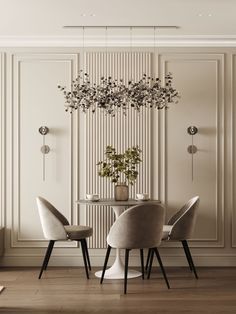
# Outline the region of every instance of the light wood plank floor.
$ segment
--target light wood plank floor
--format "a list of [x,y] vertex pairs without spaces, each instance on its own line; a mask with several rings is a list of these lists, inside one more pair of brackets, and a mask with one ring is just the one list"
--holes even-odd
[[94,276],[94,271],[99,270],[94,267],[90,280],[85,280],[84,268],[51,268],[49,267],[40,280],[37,279],[39,268],[1,268],[0,273],[0,284],[7,287],[0,295],[0,313],[30,313],[34,314],[49,313],[101,313],[105,314],[118,313],[162,313],[160,314],[173,313],[178,314],[188,313],[201,314],[199,313],[217,314],[236,313],[236,268],[198,268],[199,278],[197,281],[187,268],[166,268],[171,287],[168,291],[165,284],[158,269],[153,269],[152,278],[144,281],[140,278],[130,279],[128,282],[128,295],[123,295],[123,280],[104,280],[103,286],[99,284],[99,279]]

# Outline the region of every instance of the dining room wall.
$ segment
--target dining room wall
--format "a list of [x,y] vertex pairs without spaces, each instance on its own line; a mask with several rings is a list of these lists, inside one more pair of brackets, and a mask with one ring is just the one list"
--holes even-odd
[[[1,226],[5,228],[5,254],[0,259],[1,265],[40,265],[47,243],[43,237],[35,200],[37,194],[46,197],[73,223],[89,224],[94,228],[94,234],[89,243],[93,265],[102,265],[104,258],[106,235],[114,219],[112,211],[106,207],[77,206],[76,200],[85,197],[86,193],[98,193],[102,197],[113,197],[113,186],[106,179],[98,177],[96,163],[103,158],[104,148],[109,144],[114,145],[120,152],[132,145],[139,145],[142,150],[142,162],[137,183],[129,192],[133,198],[137,192],[148,192],[152,198],[159,199],[166,205],[166,219],[193,195],[200,195],[200,204],[194,236],[190,244],[197,265],[235,266],[236,226],[234,183],[236,173],[234,163],[236,145],[235,140],[235,100],[236,48],[186,48],[163,47],[154,52],[151,48],[136,48],[129,52],[124,48],[82,48],[3,48],[0,55],[0,109],[1,131],[0,142],[1,152],[0,156],[1,184],[0,220]],[[131,109],[125,118],[120,112],[115,118],[107,116],[100,112],[86,114],[79,112],[71,114],[65,112],[63,95],[57,88],[57,84],[69,86],[81,68],[89,73],[92,81],[97,82],[102,75],[109,75],[126,80],[131,78],[138,79],[145,73],[164,79],[165,73],[172,72],[174,84],[181,96],[178,104],[171,104],[167,111],[149,111],[144,108],[140,114]],[[58,243],[51,261],[52,265],[82,265],[82,256],[75,243],[62,243]],[[165,265],[185,265],[186,262],[178,243],[162,244],[161,252]],[[196,126],[199,132],[193,136],[187,133],[188,126]],[[39,127],[46,125],[50,132],[44,137],[39,133]],[[43,144],[50,146],[50,152],[45,155],[40,151]],[[139,255],[134,252],[131,262],[139,266]],[[189,154],[188,147],[193,143],[198,151],[194,154]]]

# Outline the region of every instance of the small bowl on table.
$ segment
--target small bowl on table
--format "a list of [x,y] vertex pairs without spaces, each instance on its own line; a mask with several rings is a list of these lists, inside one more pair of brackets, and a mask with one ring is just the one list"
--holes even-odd
[[145,201],[150,199],[149,196],[149,194],[147,193],[137,193],[136,196],[136,200],[141,201]]
[[99,201],[99,195],[97,194],[86,194],[86,200],[93,201]]

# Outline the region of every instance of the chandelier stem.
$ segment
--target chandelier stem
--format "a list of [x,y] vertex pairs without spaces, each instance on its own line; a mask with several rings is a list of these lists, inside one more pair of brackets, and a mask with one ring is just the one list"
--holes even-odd
[[132,76],[133,70],[133,57],[132,59],[133,53],[133,29],[131,25],[130,27],[130,72],[129,77],[131,81],[133,80]]
[[[82,34],[83,38],[83,42],[82,46],[83,44],[82,49],[83,63],[83,69],[84,67],[85,61],[84,63],[85,59],[84,48],[84,44],[85,30],[84,25],[83,28],[83,36]],[[83,79],[82,80],[84,85],[84,73],[83,75]]]
[[108,34],[107,36],[108,29],[106,25],[105,30],[105,50],[107,55],[107,51],[108,39]]

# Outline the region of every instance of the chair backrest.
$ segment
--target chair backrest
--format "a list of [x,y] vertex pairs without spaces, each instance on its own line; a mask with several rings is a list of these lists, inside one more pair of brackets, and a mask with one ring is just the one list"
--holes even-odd
[[197,208],[198,210],[199,202],[199,196],[196,196],[189,200],[176,214],[172,216],[168,222],[168,225],[172,225],[173,227],[169,235],[169,239],[176,240],[186,240],[191,238],[194,228],[196,220]]
[[112,226],[108,235],[107,240],[108,244],[112,247],[117,248],[136,249],[143,248],[148,248],[157,247],[161,242],[164,219],[165,212],[164,207],[159,204],[141,204],[130,208],[121,214]]
[[65,230],[64,225],[69,225],[69,223],[67,219],[50,203],[45,199],[41,197],[37,197],[36,200],[38,208],[41,223],[44,235],[45,238],[49,240],[66,240],[67,238],[67,234]]

